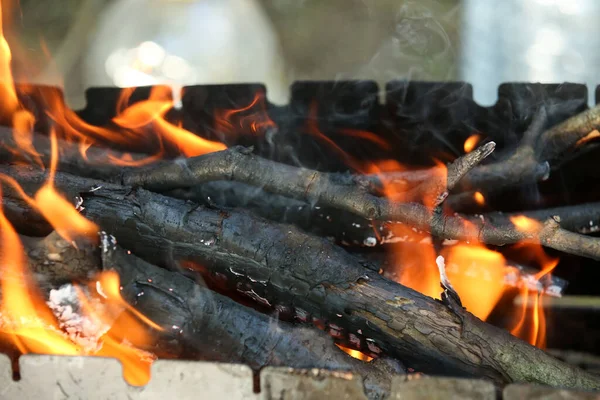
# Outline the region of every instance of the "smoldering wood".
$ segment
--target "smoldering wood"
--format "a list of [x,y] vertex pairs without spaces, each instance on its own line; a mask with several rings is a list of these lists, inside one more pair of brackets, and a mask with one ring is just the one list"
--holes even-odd
[[491,190],[498,191],[507,187],[525,184],[547,179],[550,173],[550,165],[545,159],[541,158],[539,152],[535,150],[538,138],[543,134],[547,119],[547,113],[544,107],[541,107],[534,116],[533,120],[523,136],[522,140],[514,150],[507,153],[504,159],[487,165],[480,165],[470,171],[459,184],[459,190],[479,190],[486,191]]
[[578,145],[578,142],[588,136],[592,131],[600,129],[600,104],[587,110],[568,119],[546,131],[540,136],[536,143],[536,149],[542,159],[546,160],[553,161],[561,157],[566,151],[571,150]]
[[[600,241],[581,236],[575,236],[569,231],[550,225],[542,231],[528,232],[518,230],[511,224],[495,225],[477,218],[469,220],[469,225],[462,216],[445,215],[437,210],[433,212],[423,205],[416,203],[402,203],[375,196],[357,186],[338,181],[335,176],[322,172],[304,169],[278,163],[255,156],[249,149],[235,147],[227,150],[174,162],[166,161],[147,170],[143,169],[126,174],[123,180],[126,185],[139,186],[156,191],[164,191],[212,181],[229,180],[247,183],[273,193],[296,198],[309,202],[318,203],[350,212],[369,220],[392,221],[406,224],[416,229],[430,232],[434,236],[445,239],[475,240],[494,245],[504,245],[526,240],[538,240],[545,246],[573,254],[600,260]],[[575,242],[585,245],[578,247]]]
[[392,360],[379,360],[372,363],[367,363],[351,357],[336,347],[328,334],[315,328],[300,327],[278,320],[235,302],[177,273],[160,268],[146,262],[116,246],[108,247],[102,253],[103,270],[115,270],[119,273],[123,297],[139,311],[164,328],[163,336],[169,336],[193,349],[198,360],[243,363],[257,369],[267,366],[283,366],[295,368],[318,368],[349,371],[363,376],[369,398],[382,398],[389,394],[390,380],[393,374],[405,373],[401,364]]
[[261,217],[275,221],[294,225],[306,231],[322,236],[331,238],[342,245],[363,246],[375,246],[381,238],[389,234],[386,226],[380,224],[376,227],[369,221],[346,211],[307,202],[267,192],[259,188],[242,183],[229,181],[209,182],[186,189],[177,189],[164,193],[169,196],[189,200],[208,206],[215,206],[222,209],[228,209],[239,208],[252,212]]
[[447,171],[440,176],[438,175],[425,181],[407,192],[404,196],[408,201],[412,201],[423,202],[426,198],[429,201],[433,200],[433,205],[438,206],[446,199],[450,191],[452,191],[462,179],[466,176],[494,151],[496,144],[492,141],[478,147],[471,152],[459,157],[447,166]]
[[85,239],[78,239],[76,243],[69,243],[54,231],[43,238],[20,236],[22,242],[28,258],[29,271],[33,273],[36,280],[41,287],[47,289],[60,286],[62,284],[75,281],[87,281],[100,270],[98,243]]
[[496,225],[509,224],[510,218],[518,216],[524,216],[538,221],[542,223],[554,217],[558,217],[558,222],[561,227],[569,231],[582,233],[586,234],[600,231],[600,202],[590,202],[581,204],[527,211],[511,213],[494,212],[481,215],[484,219]]
[[561,362],[503,330],[486,324],[466,312],[461,319],[443,304],[367,270],[350,254],[326,240],[306,234],[293,227],[264,221],[243,212],[226,213],[208,209],[139,189],[125,195],[107,190],[98,190],[86,196],[84,203],[86,216],[119,237],[121,244],[147,260],[176,268],[177,261],[184,260],[200,264],[211,273],[225,276],[240,292],[265,305],[288,307],[301,318],[322,321],[329,327],[333,325],[365,342],[372,351],[396,357],[417,370],[426,372],[486,377],[499,384],[516,381],[535,382],[557,386],[585,388],[600,388],[600,379]]
[[[122,158],[125,153],[114,151],[109,152],[106,148],[91,146],[86,148],[84,157],[78,143],[57,139],[57,146],[60,150],[59,162],[57,166],[58,170],[79,175],[83,177],[110,180],[119,175],[123,167],[107,163],[107,156],[112,153],[116,158]],[[37,165],[41,162],[44,166],[50,165],[51,155],[51,143],[49,137],[38,133],[32,133],[32,145],[35,150],[36,155],[29,154],[21,150],[14,151],[20,147],[15,140],[13,128],[0,127],[0,159],[3,163],[10,162],[16,162]],[[146,155],[129,153],[133,160],[139,160],[148,156]]]
[[[369,221],[347,212],[269,193],[255,187],[236,182],[209,182],[189,188],[174,190],[167,194],[176,197],[196,201],[208,205],[213,204],[223,207],[243,207],[252,211],[263,217],[276,221],[296,224],[306,230],[333,238],[340,243],[351,245],[376,245],[378,235],[386,236],[384,230],[374,233]],[[133,168],[107,164],[107,149],[93,146],[86,149],[86,157],[82,156],[79,145],[58,139],[57,143],[61,153],[58,162],[58,170],[91,179],[99,179],[109,182],[117,183],[121,181],[121,176]],[[17,147],[11,129],[0,127],[0,140],[4,142],[0,149],[0,159],[7,161],[17,161],[30,163],[36,166],[36,159],[30,155],[14,152],[9,149]],[[51,229],[39,215],[32,213],[13,219],[17,221],[30,220],[19,228],[22,232],[38,235],[49,233]],[[44,135],[33,133],[33,144],[44,165],[49,165],[51,154],[50,139]],[[25,208],[9,203],[6,207],[9,213],[19,212]],[[128,153],[132,160],[143,160],[148,155]],[[125,153],[111,150],[112,157],[123,158]],[[352,175],[340,173],[340,179],[352,179]],[[77,193],[66,193],[70,197],[74,197]],[[90,181],[90,186],[101,183]]]
[[[517,230],[514,225],[503,222],[497,224],[478,217],[448,216],[428,210],[425,206],[414,203],[396,203],[358,191],[354,188],[339,187],[336,182],[329,182],[326,177],[314,178],[313,186],[323,187],[317,192],[323,203],[339,205],[339,209],[351,209],[355,206],[356,213],[363,216],[384,213],[391,214],[395,220],[420,230],[429,232],[438,237],[446,239],[477,240],[487,244],[502,245],[531,240],[539,241],[544,246],[576,255],[600,260],[600,239],[574,233],[562,228],[552,220],[548,220],[539,230],[526,232]],[[68,195],[87,191],[95,187],[99,187],[121,193],[128,192],[132,188],[58,172],[55,178],[55,187]],[[16,179],[25,190],[32,194],[47,181],[47,173],[34,168],[13,167],[0,165],[0,174],[6,174]],[[282,185],[289,187],[292,192],[298,193],[306,176],[300,175],[294,184],[289,177]],[[7,184],[6,195],[8,199],[19,200],[18,195]],[[336,191],[329,190],[332,186],[347,196],[329,196]],[[249,156],[228,150],[225,155],[235,154],[242,157]],[[23,213],[15,212],[14,215],[17,219]],[[313,171],[316,177],[323,173]],[[261,159],[270,165],[275,163]],[[249,173],[252,178],[256,173]],[[388,211],[381,211],[384,206]],[[212,157],[217,153],[207,155]],[[291,169],[295,167],[283,166]],[[17,220],[11,222],[22,223]]]

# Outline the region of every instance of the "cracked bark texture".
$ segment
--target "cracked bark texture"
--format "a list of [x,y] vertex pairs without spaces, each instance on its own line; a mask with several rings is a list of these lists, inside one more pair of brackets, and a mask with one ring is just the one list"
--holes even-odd
[[386,279],[366,269],[353,257],[342,249],[325,240],[305,234],[293,227],[265,221],[244,213],[224,213],[207,209],[138,189],[127,194],[101,190],[86,195],[84,203],[86,216],[120,238],[120,244],[147,260],[175,268],[180,260],[192,261],[201,265],[210,273],[223,275],[240,292],[265,305],[288,307],[298,314],[341,327],[345,333],[355,335],[373,351],[399,358],[409,366],[424,372],[486,377],[498,384],[510,382],[534,382],[557,386],[600,389],[600,379],[557,360],[544,352],[512,336],[505,331],[482,322],[468,313],[464,315],[465,325],[461,327],[460,318],[441,303]]
[[159,268],[125,252],[119,247],[103,249],[102,258],[105,271],[115,269],[119,274],[123,297],[138,310],[165,329],[163,335],[184,343],[195,352],[194,358],[209,361],[244,363],[257,369],[267,366],[284,366],[294,368],[316,368],[341,371],[350,371],[363,377],[369,398],[380,399],[388,395],[392,376],[404,373],[401,365],[395,361],[382,359],[369,364],[351,357],[336,347],[329,335],[317,329],[297,326],[260,313],[217,293],[213,292],[178,273]]
[[[430,232],[435,236],[446,239],[475,240],[488,244],[499,245],[511,244],[525,240],[538,240],[545,246],[573,254],[600,260],[600,241],[576,236],[563,229],[556,229],[552,235],[537,235],[531,232],[524,232],[517,229],[511,224],[494,225],[488,222],[475,219],[471,219],[469,224],[465,224],[465,218],[458,216],[448,216],[438,212],[432,212],[426,206],[416,203],[402,203],[375,196],[356,186],[341,181],[334,175],[295,167],[266,160],[251,154],[248,149],[236,147],[227,150],[174,162],[165,162],[148,170],[134,171],[123,176],[123,183],[127,185],[139,186],[152,190],[161,191],[213,181],[230,180],[247,183],[273,193],[297,198],[312,203],[318,203],[356,214],[369,220],[392,221],[407,224],[414,228]],[[586,243],[583,247],[577,247],[574,243]]]

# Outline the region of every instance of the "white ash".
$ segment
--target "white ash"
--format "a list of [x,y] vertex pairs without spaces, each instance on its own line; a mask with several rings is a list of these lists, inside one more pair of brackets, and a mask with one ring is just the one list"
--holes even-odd
[[368,237],[364,239],[363,244],[366,246],[370,247],[374,247],[377,243],[377,239],[374,237]]
[[444,239],[442,243],[442,245],[446,246],[450,246],[454,245],[458,243],[458,240],[448,239]]
[[456,291],[451,284],[446,274],[445,265],[445,261],[444,257],[440,255],[436,259],[436,263],[440,274],[440,278],[441,282],[444,287],[456,292]]
[[101,249],[102,247],[104,253],[106,253],[110,250],[116,250],[117,242],[116,238],[112,235],[108,235],[105,231],[102,231],[98,233],[101,238]]
[[[110,325],[97,318],[86,315],[82,312],[82,305],[79,298],[77,289],[71,284],[66,284],[57,289],[50,290],[48,303],[47,304],[59,322],[59,326],[67,335],[71,341],[80,346],[87,353],[93,353],[98,351],[102,345],[99,339],[110,329]],[[88,300],[90,304],[94,309],[104,307],[100,302],[92,300]]]
[[80,212],[82,212],[85,208],[83,205],[84,201],[82,197],[78,196],[76,196],[75,199],[75,209]]

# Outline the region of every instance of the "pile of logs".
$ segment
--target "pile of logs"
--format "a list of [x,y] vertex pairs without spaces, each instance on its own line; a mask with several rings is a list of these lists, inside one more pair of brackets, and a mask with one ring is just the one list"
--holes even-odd
[[[546,179],[563,153],[588,144],[589,133],[600,127],[600,108],[594,108],[548,129],[545,110],[541,108],[519,144],[506,159],[491,163],[481,163],[496,148],[490,141],[450,163],[443,180],[432,170],[418,170],[384,177],[404,181],[408,198],[436,198],[433,210],[417,202],[396,202],[380,196],[381,176],[319,172],[280,163],[255,155],[252,148],[238,147],[191,158],[157,161],[141,167],[122,167],[94,161],[105,159],[106,148],[91,146],[83,157],[77,144],[57,140],[60,152],[53,186],[76,205],[83,215],[100,227],[100,248],[88,242],[66,247],[45,219],[25,201],[15,186],[2,179],[2,204],[5,215],[23,236],[31,268],[41,288],[50,289],[71,281],[85,281],[101,270],[116,270],[120,276],[123,297],[162,328],[159,342],[170,344],[177,357],[244,363],[256,368],[269,365],[350,370],[362,375],[371,397],[384,397],[390,375],[412,370],[424,373],[481,377],[500,385],[510,382],[530,382],[571,388],[600,389],[600,378],[561,361],[502,330],[480,320],[461,307],[456,294],[446,285],[443,300],[435,300],[379,275],[379,265],[349,252],[342,244],[367,244],[373,235],[370,221],[407,225],[441,239],[476,240],[489,245],[504,245],[533,239],[562,252],[600,260],[600,239],[581,234],[591,219],[598,220],[600,205],[590,204],[519,213],[540,221],[540,229],[523,231],[513,226],[507,213],[478,216],[446,213],[444,208],[477,191],[494,191]],[[48,180],[48,173],[26,154],[17,153],[12,130],[4,127],[0,131],[0,176],[13,178],[28,195],[32,195]],[[51,162],[51,144],[47,135],[33,134],[32,144],[46,166]],[[349,357],[334,342],[376,358],[371,363]],[[61,253],[49,265],[48,253]],[[145,158],[145,154],[132,154],[132,160]]]

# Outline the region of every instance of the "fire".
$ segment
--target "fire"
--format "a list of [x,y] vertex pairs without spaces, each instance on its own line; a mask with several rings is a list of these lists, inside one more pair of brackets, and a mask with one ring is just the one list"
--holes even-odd
[[473,134],[466,139],[464,143],[464,149],[465,153],[469,153],[470,152],[475,148],[482,138],[481,135],[477,134]]
[[[102,295],[105,299],[106,309],[91,306],[89,300],[82,290],[78,289],[78,301],[82,306],[82,317],[110,326],[110,330],[98,338],[98,347],[91,350],[78,341],[79,337],[71,332],[67,333],[61,329],[56,317],[45,301],[27,267],[27,258],[18,234],[0,210],[0,265],[2,269],[0,284],[2,295],[0,330],[15,346],[23,354],[33,353],[71,355],[90,355],[118,358],[124,366],[124,378],[132,385],[145,385],[150,378],[150,366],[153,359],[152,355],[139,349],[151,343],[146,326],[161,329],[146,317],[135,310],[121,298],[119,290],[119,280],[114,273],[108,272],[101,274],[98,280]],[[105,311],[111,309],[113,314],[126,310],[113,324],[113,317]]]
[[196,156],[226,149],[225,145],[221,143],[208,140],[200,137],[187,130],[172,124],[165,119],[165,115],[173,106],[173,100],[157,99],[157,93],[160,93],[161,88],[154,88],[149,100],[136,103],[128,107],[119,115],[112,120],[117,125],[133,132],[137,135],[143,136],[150,126],[158,136],[160,142],[164,141],[176,146],[180,153],[188,157]]
[[538,232],[542,227],[541,223],[535,220],[522,215],[517,216],[513,216],[509,218],[510,220],[517,229],[523,232],[532,234]]
[[470,244],[462,243],[445,249],[442,253],[446,260],[446,272],[450,281],[460,296],[464,306],[477,317],[485,321],[505,291],[504,277],[506,273],[506,261],[502,254],[491,250],[480,244]]
[[374,359],[373,358],[357,350],[346,347],[342,345],[336,343],[336,346],[349,355],[354,358],[361,360],[361,361],[370,362]]
[[475,192],[474,194],[474,198],[477,204],[481,206],[485,205],[485,198],[482,193],[478,192]]
[[0,6],[0,85],[1,83],[0,92],[0,97],[2,100],[2,113],[9,116],[12,115],[18,106],[18,101],[15,89],[14,88],[13,78],[11,66],[12,55],[8,43],[5,38],[4,35],[2,23],[2,11]]
[[[516,316],[514,325],[511,330],[511,333],[526,340],[531,344],[541,348],[546,348],[546,324],[545,313],[542,302],[544,294],[540,293],[524,284],[520,289],[519,295],[523,301],[519,312]],[[519,245],[524,250],[534,258],[542,267],[540,271],[534,275],[534,280],[539,280],[550,274],[558,264],[559,259],[547,256],[539,243],[528,243]],[[533,307],[527,307],[532,303]]]
[[82,216],[74,207],[74,206],[61,196],[54,188],[54,180],[58,158],[58,150],[56,137],[53,132],[50,137],[51,141],[51,161],[50,170],[46,184],[39,189],[34,197],[36,207],[44,217],[53,227],[59,235],[67,241],[73,243],[76,236],[84,236],[90,239],[97,239],[98,227],[93,223]]
[[345,136],[358,138],[363,139],[376,145],[381,149],[386,150],[390,149],[391,147],[389,143],[372,132],[360,130],[346,128],[338,129],[338,132]]
[[241,130],[246,132],[250,131],[254,134],[262,134],[269,129],[277,128],[276,124],[269,116],[267,110],[265,95],[262,91],[258,91],[251,102],[247,105],[239,108],[219,110],[216,111],[214,117],[215,130],[226,135],[235,135]]
[[13,115],[13,135],[15,142],[21,151],[33,159],[37,165],[43,168],[43,164],[40,156],[35,149],[33,145],[33,130],[35,122],[35,118],[32,113],[26,110],[16,110]]
[[24,354],[32,352],[37,353],[74,355],[79,353],[77,347],[64,338],[56,327],[54,318],[42,299],[41,295],[32,283],[33,279],[28,272],[25,253],[18,235],[4,214],[0,211],[0,264],[2,268],[2,276],[0,280],[0,286],[2,290],[2,305],[1,309],[2,321],[1,330],[7,334],[15,346]]
[[355,171],[363,173],[366,173],[361,163],[340,147],[337,143],[322,132],[318,125],[318,105],[316,101],[312,101],[310,105],[308,118],[307,119],[306,130],[307,132],[326,144],[333,150],[343,159],[344,159],[347,165]]
[[[506,283],[506,277],[509,273],[510,269],[503,255],[475,241],[468,242],[446,243],[440,253],[445,259],[446,273],[451,283],[458,293],[467,310],[482,320],[487,319],[502,297],[509,288]],[[441,293],[440,278],[436,263],[437,253],[433,245],[431,235],[402,224],[390,225],[391,237],[382,238],[383,242],[391,243],[392,261],[395,279],[400,283],[433,298],[440,298]],[[436,196],[425,191],[420,192],[399,183],[386,179],[386,173],[408,171],[406,167],[393,160],[383,162],[369,166],[368,172],[378,174],[383,185],[382,194],[391,201],[418,201],[432,209]],[[545,342],[545,320],[542,308],[538,304],[530,317],[524,308],[520,310],[519,318],[510,332],[542,348]],[[541,224],[534,220],[521,216],[511,218],[512,223],[520,230],[533,233],[542,228]],[[543,262],[544,268],[536,275],[538,279],[550,272],[557,262]],[[437,179],[445,177],[447,171],[443,165],[438,165],[436,172]],[[486,201],[481,193],[476,192],[474,198],[481,205]],[[522,294],[538,296],[537,292],[529,293],[527,288],[521,288]],[[418,197],[408,197],[410,192]]]

